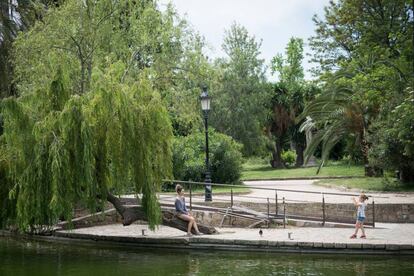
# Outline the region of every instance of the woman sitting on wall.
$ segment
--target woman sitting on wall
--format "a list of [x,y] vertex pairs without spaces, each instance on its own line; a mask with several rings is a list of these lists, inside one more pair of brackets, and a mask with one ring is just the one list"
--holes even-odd
[[199,230],[196,222],[195,219],[188,211],[185,204],[184,190],[182,186],[178,184],[175,189],[177,193],[177,196],[175,202],[175,206],[177,214],[177,217],[185,221],[188,221],[188,227],[187,234],[188,236],[192,236],[191,230],[194,226],[194,229],[196,233],[196,235],[202,235],[202,234]]

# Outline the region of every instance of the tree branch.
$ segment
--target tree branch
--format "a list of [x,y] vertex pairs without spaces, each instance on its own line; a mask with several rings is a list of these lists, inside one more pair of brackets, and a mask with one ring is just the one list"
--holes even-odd
[[[125,207],[122,203],[119,198],[109,193],[107,195],[107,200],[112,203],[115,208],[122,218],[122,222],[124,226],[127,226],[138,220],[147,220],[146,215],[143,210],[140,206],[129,207]],[[181,230],[186,232],[187,230],[188,223],[178,218],[172,211],[166,210],[162,210],[162,224],[167,226]],[[208,234],[212,234],[219,232],[213,227],[197,223],[199,229],[201,233]],[[192,232],[195,233],[193,227]]]

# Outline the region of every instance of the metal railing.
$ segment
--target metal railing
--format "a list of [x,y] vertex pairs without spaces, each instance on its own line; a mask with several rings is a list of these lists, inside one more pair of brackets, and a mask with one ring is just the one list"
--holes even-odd
[[[244,185],[230,184],[212,183],[208,183],[213,187],[226,187],[230,188],[230,199],[228,200],[221,198],[220,197],[220,201],[230,201],[230,207],[232,208],[234,205],[234,188],[244,188],[261,190],[274,191],[275,195],[274,201],[275,203],[275,217],[279,216],[279,209],[280,209],[278,197],[278,192],[284,192],[306,194],[316,194],[322,196],[321,201],[322,216],[320,219],[323,226],[327,222],[325,196],[327,195],[352,197],[359,196],[359,194],[351,193],[318,192],[312,191],[283,189],[277,188],[261,187]],[[193,202],[193,186],[203,186],[207,184],[203,182],[188,181],[176,180],[164,180],[165,183],[176,184],[182,184],[188,186],[189,194],[189,204],[190,210],[192,210]],[[284,197],[282,198],[283,218],[283,222],[284,228],[286,225],[286,206],[287,202],[318,203],[314,201],[292,200],[288,200]],[[267,215],[269,219],[271,217],[270,212],[270,197],[260,197],[254,196],[238,195],[239,198],[264,199],[267,203]],[[375,202],[373,196],[367,195],[368,197],[372,198],[372,225],[375,229]],[[383,198],[380,196],[375,196],[378,197]]]

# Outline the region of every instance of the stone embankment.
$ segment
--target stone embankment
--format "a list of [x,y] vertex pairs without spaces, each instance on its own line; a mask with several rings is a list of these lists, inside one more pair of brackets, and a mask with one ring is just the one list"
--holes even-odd
[[150,231],[145,224],[135,224],[126,227],[117,224],[70,230],[58,230],[51,239],[66,241],[91,242],[104,245],[109,244],[124,245],[142,247],[172,248],[183,249],[204,249],[246,251],[283,252],[316,253],[357,254],[391,254],[414,255],[414,224],[382,224],[374,229],[367,229],[367,239],[350,239],[353,230],[341,228],[295,228],[291,227],[284,229],[263,229],[263,235],[259,236],[259,229],[225,228],[219,228],[219,234],[187,237],[182,231],[161,225],[156,231]]

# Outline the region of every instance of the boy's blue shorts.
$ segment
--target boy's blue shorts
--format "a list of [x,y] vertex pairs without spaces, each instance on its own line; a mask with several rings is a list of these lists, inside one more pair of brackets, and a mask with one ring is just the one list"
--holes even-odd
[[358,222],[364,222],[365,218],[365,217],[358,216],[357,219]]

